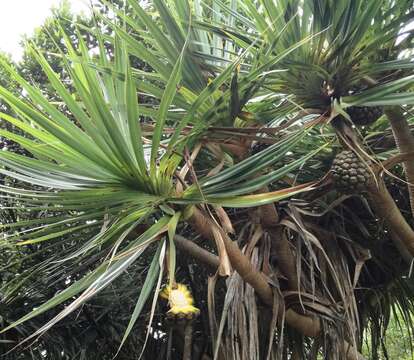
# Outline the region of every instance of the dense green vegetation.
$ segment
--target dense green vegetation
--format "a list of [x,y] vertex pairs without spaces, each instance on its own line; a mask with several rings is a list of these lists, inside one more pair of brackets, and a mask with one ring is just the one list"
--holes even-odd
[[27,41],[23,60],[15,65],[5,54],[0,57],[0,319],[0,352],[13,359],[138,359],[259,359],[412,359],[414,222],[414,107],[414,31],[409,29],[414,17],[413,1],[365,0],[297,0],[119,1],[95,0],[93,17],[74,16],[66,3]]
[[[384,340],[383,349],[379,351],[380,353],[380,359],[387,359],[386,355],[390,359],[412,360],[414,357],[412,346],[412,340],[409,334],[410,329],[405,326],[404,322],[401,322],[400,316],[393,316],[387,328],[386,336],[384,336]],[[371,354],[369,344],[364,349],[363,353],[369,358]],[[367,336],[367,343],[369,343],[369,336]]]

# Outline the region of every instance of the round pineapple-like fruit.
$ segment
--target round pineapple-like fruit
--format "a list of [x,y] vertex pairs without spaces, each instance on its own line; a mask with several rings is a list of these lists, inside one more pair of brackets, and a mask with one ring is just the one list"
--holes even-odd
[[368,183],[370,180],[372,175],[368,166],[370,162],[364,163],[353,151],[346,150],[339,153],[334,159],[331,170],[333,175],[335,185],[339,191],[349,194],[354,193],[360,193],[365,191]]
[[383,111],[382,107],[378,106],[369,107],[365,106],[358,107],[356,106],[352,106],[348,108],[347,107],[346,111],[352,120],[355,125],[362,126],[371,125],[376,121],[383,115]]

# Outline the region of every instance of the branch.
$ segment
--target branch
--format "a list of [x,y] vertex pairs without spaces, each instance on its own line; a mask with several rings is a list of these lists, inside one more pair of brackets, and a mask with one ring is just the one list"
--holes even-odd
[[403,162],[411,160],[414,160],[414,152],[409,152],[411,153],[401,153],[390,158],[382,162],[382,168],[387,169],[389,169],[393,167],[397,164]]
[[[395,106],[385,107],[385,113],[390,123],[397,147],[400,153],[410,153],[414,152],[414,136],[411,134],[410,127],[402,111],[401,107]],[[409,197],[411,208],[412,216],[414,216],[414,162],[407,160],[403,162],[406,175],[406,179],[408,184]],[[363,80],[369,85],[375,85],[379,83],[376,80],[366,76]]]
[[215,255],[204,249],[196,244],[192,241],[187,239],[184,237],[179,235],[175,235],[174,240],[175,243],[178,248],[188,253],[192,257],[199,261],[200,261],[215,270],[219,267],[219,258]]
[[[414,232],[401,213],[388,191],[382,178],[377,177],[376,182],[372,181],[368,188],[372,206],[374,210],[386,223],[391,231],[393,241],[397,243],[399,238],[411,255],[414,256]],[[399,250],[401,246],[396,244]]]
[[[232,266],[239,274],[245,282],[252,286],[259,297],[266,305],[273,307],[273,292],[264,274],[254,268],[249,259],[239,248],[236,242],[234,242],[204,213],[198,209],[194,209],[193,216],[189,219],[190,223],[195,229],[199,233],[210,239],[214,239],[213,229],[221,232],[225,247]],[[278,316],[282,318],[284,314],[287,323],[305,336],[314,337],[320,334],[321,326],[319,319],[297,313],[290,308],[284,313],[285,308],[283,298],[278,300],[284,305],[279,307],[279,312]],[[201,223],[203,226],[199,228]]]
[[[414,138],[410,131],[408,123],[403,114],[402,110],[398,107],[394,107],[384,110],[390,122],[392,128],[396,143],[400,153],[410,153],[414,152]],[[412,214],[414,216],[414,161],[404,161],[403,164],[406,175],[406,179],[408,183],[409,196]]]

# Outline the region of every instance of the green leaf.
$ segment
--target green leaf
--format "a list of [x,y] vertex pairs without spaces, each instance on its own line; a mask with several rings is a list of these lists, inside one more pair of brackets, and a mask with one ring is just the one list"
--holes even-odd
[[138,318],[141,313],[144,306],[150,294],[153,290],[155,284],[160,270],[160,260],[161,250],[164,245],[164,241],[161,241],[158,246],[156,253],[154,256],[149,269],[147,273],[146,278],[142,287],[137,301],[129,322],[124,334],[120,345],[119,346],[117,353],[120,351],[131,331]]
[[264,205],[276,202],[298,194],[312,190],[314,187],[315,183],[308,183],[297,186],[285,189],[283,189],[267,193],[256,194],[252,195],[236,196],[223,197],[205,196],[205,199],[207,203],[225,207],[232,207],[236,208],[253,207]]
[[25,339],[25,342],[47,330],[57,322],[72,312],[91,297],[100,291],[113,281],[135,261],[142,253],[150,243],[156,239],[158,235],[164,232],[170,219],[169,217],[164,217],[153,225],[134,241],[127,246],[124,250],[115,256],[112,260],[108,260],[103,263],[91,273],[87,275],[83,278],[73,283],[70,287],[66,289],[18,320],[3,329],[0,333],[7,331],[37,316],[71,298],[84,290],[83,294],[75,300],[55,317],[42,327]]
[[185,52],[186,46],[184,46],[180,55],[174,67],[162,97],[158,114],[157,120],[154,131],[152,139],[151,151],[150,168],[151,176],[156,176],[156,158],[158,154],[161,137],[162,132],[164,127],[167,115],[168,110],[177,91],[177,87],[181,79],[182,60]]
[[170,289],[172,289],[175,282],[176,255],[176,250],[174,241],[174,237],[176,232],[176,229],[179,221],[181,217],[181,212],[177,212],[171,219],[168,225],[169,251],[169,262],[168,260],[169,268],[168,270],[169,274],[169,283]]
[[377,85],[358,94],[350,96],[342,97],[340,101],[344,103],[344,107],[356,105],[389,105],[412,104],[414,100],[414,93],[395,93],[398,91],[414,84],[414,75],[410,75],[399,79],[395,80],[385,84]]

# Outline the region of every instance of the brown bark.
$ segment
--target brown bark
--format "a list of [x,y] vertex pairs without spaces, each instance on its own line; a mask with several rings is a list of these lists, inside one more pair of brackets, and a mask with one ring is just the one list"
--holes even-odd
[[[270,203],[271,204],[266,204],[253,209],[254,210],[250,212],[251,220],[254,222],[261,225],[264,228],[272,228],[278,225],[279,221],[279,215],[274,204]],[[262,187],[257,193],[264,193],[269,192],[269,188],[266,186]]]
[[185,360],[191,360],[192,358],[192,341],[193,327],[191,322],[185,326],[184,333],[184,344],[183,355],[182,359]]
[[[400,153],[409,153],[414,152],[414,138],[409,125],[402,111],[401,107],[395,106],[385,108],[385,113],[390,122],[396,144]],[[408,183],[408,189],[412,215],[414,216],[414,162],[407,160],[403,164],[406,175],[406,179]],[[367,76],[363,80],[369,85],[376,85],[377,81]]]
[[279,228],[272,230],[274,231],[269,232],[272,240],[272,246],[277,255],[277,260],[281,271],[288,281],[289,290],[295,291],[299,291],[299,283],[297,275],[296,260],[295,254],[294,254],[286,235],[284,232],[282,227],[277,227]]
[[203,263],[215,270],[219,267],[219,258],[215,255],[204,249],[193,242],[179,235],[175,235],[174,240],[175,243],[178,248],[188,253],[190,256]]
[[265,228],[273,227],[278,224],[279,220],[279,216],[274,205],[275,204],[267,204],[259,207],[257,210],[259,212],[260,220],[261,225]]
[[[397,147],[400,153],[407,153],[414,152],[414,137],[411,132],[409,125],[405,117],[404,117],[402,109],[399,107],[390,107],[385,110],[385,112],[390,122]],[[406,175],[406,179],[408,183],[408,189],[412,215],[414,216],[414,161],[404,161],[403,164]]]
[[243,159],[246,155],[248,153],[249,149],[248,147],[235,144],[227,143],[223,143],[222,146],[224,149],[236,156],[240,159]]
[[[297,291],[298,289],[298,283],[296,273],[296,261],[288,240],[284,235],[282,227],[278,226],[280,218],[277,210],[275,204],[271,203],[259,207],[255,210],[262,226],[270,235],[272,242],[272,249],[276,254],[276,255],[280,269],[283,274],[288,280],[290,290]],[[261,191],[268,191],[268,187],[264,187]]]
[[355,347],[350,344],[346,341],[344,341],[344,346],[343,350],[346,355],[346,359],[349,360],[365,360],[365,357],[356,350]]
[[387,189],[384,182],[381,178],[377,178],[377,183],[372,182],[372,183],[369,187],[369,196],[374,210],[386,223],[390,229],[393,241],[396,242],[397,248],[401,248],[401,241],[412,257],[414,254],[414,232],[402,215],[399,209],[392,198]]
[[214,236],[212,232],[211,225],[211,220],[200,210],[196,207],[193,207],[191,211],[192,211],[191,216],[189,220],[189,222],[194,229],[196,229],[198,234],[199,234],[206,239],[213,241],[214,241]]
[[289,290],[295,291],[299,291],[299,282],[297,277],[296,264],[296,258],[290,246],[290,244],[281,226],[278,226],[279,222],[279,216],[276,207],[273,203],[259,207],[258,210],[261,216],[260,223],[268,232],[271,238],[273,251],[275,251],[277,260],[281,271],[288,281]]

